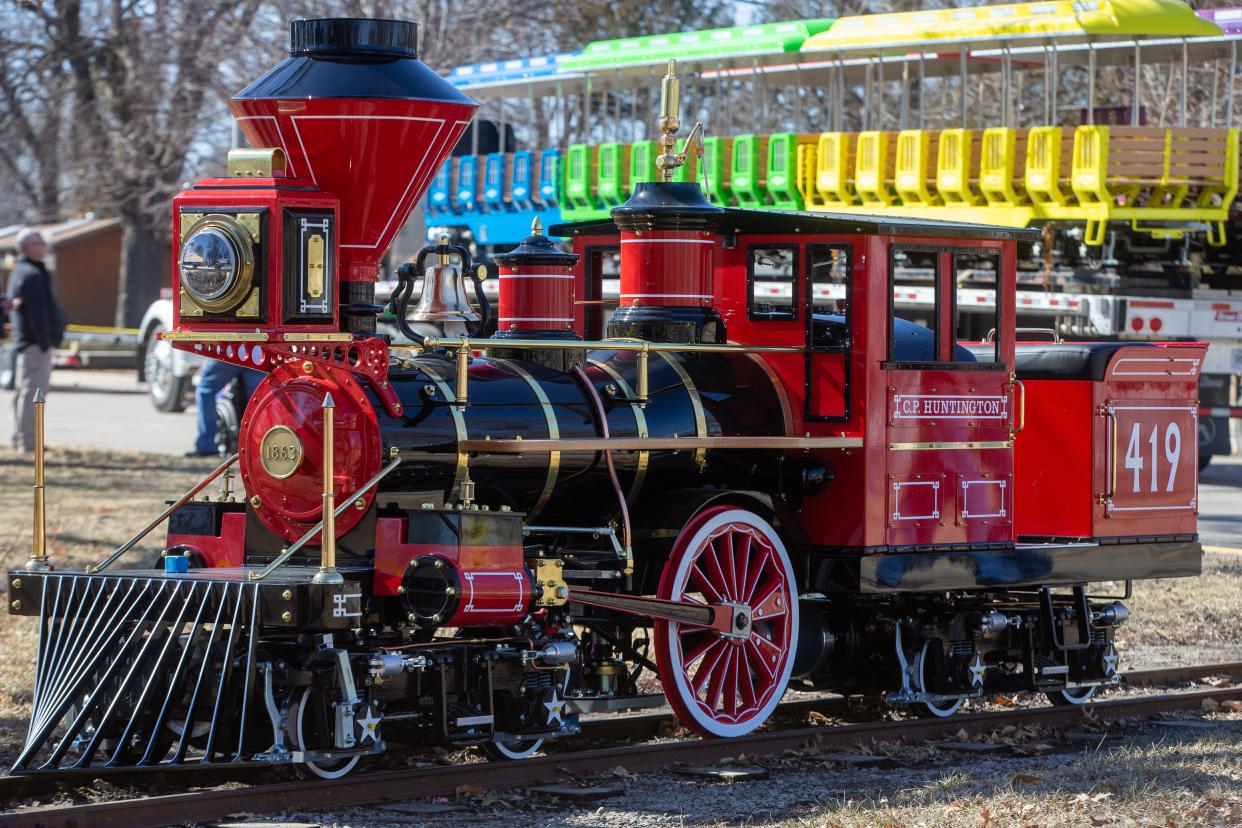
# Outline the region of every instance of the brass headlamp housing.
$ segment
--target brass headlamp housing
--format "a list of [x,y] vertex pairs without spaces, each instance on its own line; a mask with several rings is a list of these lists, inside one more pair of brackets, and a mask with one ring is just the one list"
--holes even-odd
[[[223,313],[234,309],[246,299],[251,291],[255,267],[253,250],[255,241],[251,232],[231,216],[213,213],[200,218],[185,232],[178,259],[180,284],[192,301],[205,311],[213,313]],[[212,280],[220,284],[211,285]],[[225,254],[224,260],[219,256]]]

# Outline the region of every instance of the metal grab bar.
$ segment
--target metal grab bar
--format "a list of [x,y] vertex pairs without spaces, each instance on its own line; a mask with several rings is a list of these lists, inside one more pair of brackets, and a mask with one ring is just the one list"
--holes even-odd
[[144,538],[172,514],[188,502],[197,494],[239,459],[239,453],[234,453],[193,488],[165,510],[162,514],[152,521],[137,534],[98,564],[86,567],[87,574],[94,574],[102,571]]
[[[1020,433],[1024,430],[1026,419],[1026,400],[1025,387],[1021,380],[1015,379],[1012,381],[1016,391],[1014,392],[1020,392],[1020,403],[1018,406],[1018,423],[1015,429],[1015,434]],[[1015,397],[1017,397],[1018,393],[1015,393]]]
[[[1027,333],[1051,334],[1051,341],[1055,344],[1061,344],[1063,340],[1055,329],[1049,328],[1031,328],[1019,327],[1014,329],[1016,343],[1023,340],[1018,340],[1017,335]],[[994,328],[990,329],[985,337],[984,342],[990,344],[995,341],[997,330]]]
[[[599,350],[702,353],[806,353],[806,348],[802,346],[754,346],[737,344],[675,343],[650,342],[631,339],[611,339],[588,341],[560,340],[533,340],[511,339],[501,340],[460,338],[426,337],[423,349],[441,347],[455,349],[463,346],[471,350],[506,349]],[[412,346],[396,346],[410,349]]]
[[[266,567],[262,571],[248,573],[248,580],[255,581],[264,579],[285,562],[315,536],[321,532],[324,526],[324,520],[322,519],[305,534],[282,552]],[[396,457],[361,487],[347,498],[343,498],[341,503],[332,513],[334,517],[340,517],[347,509],[351,507],[355,500],[376,485],[402,462],[402,458]]]

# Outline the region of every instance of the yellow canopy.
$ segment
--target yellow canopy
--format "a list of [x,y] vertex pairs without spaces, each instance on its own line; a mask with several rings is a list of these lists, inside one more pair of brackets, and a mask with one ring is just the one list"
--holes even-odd
[[1182,0],[1051,0],[1042,2],[856,16],[839,18],[830,29],[810,37],[801,48],[801,53],[811,52],[929,46],[951,42],[1043,39],[1051,41],[1078,40],[1087,37],[1127,36],[1182,37],[1218,36],[1224,32],[1214,23],[1199,17]]

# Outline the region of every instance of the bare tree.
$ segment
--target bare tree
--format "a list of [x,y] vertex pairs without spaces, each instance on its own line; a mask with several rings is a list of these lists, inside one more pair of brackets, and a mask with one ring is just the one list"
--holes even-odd
[[37,26],[9,8],[0,13],[0,106],[5,114],[0,120],[0,139],[7,150],[0,154],[0,166],[12,189],[5,187],[27,206],[27,210],[5,209],[9,219],[52,221],[60,217],[63,191],[61,155],[67,81],[53,48],[42,39]]
[[[20,136],[26,152],[11,160],[12,173],[27,192],[37,187],[36,208],[40,218],[52,218],[64,208],[60,196],[69,190],[73,204],[120,216],[123,226],[122,287],[117,310],[117,324],[135,326],[158,289],[168,260],[169,226],[167,205],[196,159],[196,149],[210,142],[211,123],[222,114],[222,86],[234,76],[237,65],[253,59],[256,44],[253,29],[261,18],[261,0],[209,0],[200,3],[136,2],[129,0],[61,0],[39,3],[9,0],[5,13],[25,39],[6,48],[9,65],[33,68],[24,77],[8,70],[0,90],[10,110],[4,129]],[[70,124],[62,136],[62,120]]]
[[[118,325],[134,326],[159,290],[170,259],[169,199],[196,176],[220,172],[233,125],[225,105],[227,98],[282,57],[290,18],[339,15],[409,19],[419,22],[422,58],[441,72],[456,65],[578,48],[593,39],[730,24],[726,0],[673,0],[657,14],[641,0],[507,0],[328,0],[81,0],[0,0],[0,167],[0,183],[12,183],[0,193],[0,217],[9,220],[55,220],[88,210],[120,217],[124,228]],[[546,127],[537,111],[516,113],[514,120],[533,133]]]

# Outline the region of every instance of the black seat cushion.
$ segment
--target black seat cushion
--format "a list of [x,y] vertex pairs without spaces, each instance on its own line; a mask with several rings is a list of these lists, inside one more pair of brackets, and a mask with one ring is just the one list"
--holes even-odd
[[1131,342],[1077,342],[1073,343],[1060,343],[1018,344],[1016,348],[1015,370],[1019,380],[1061,379],[1102,381],[1108,365],[1113,355],[1121,348],[1139,346],[1153,347],[1151,343]]

